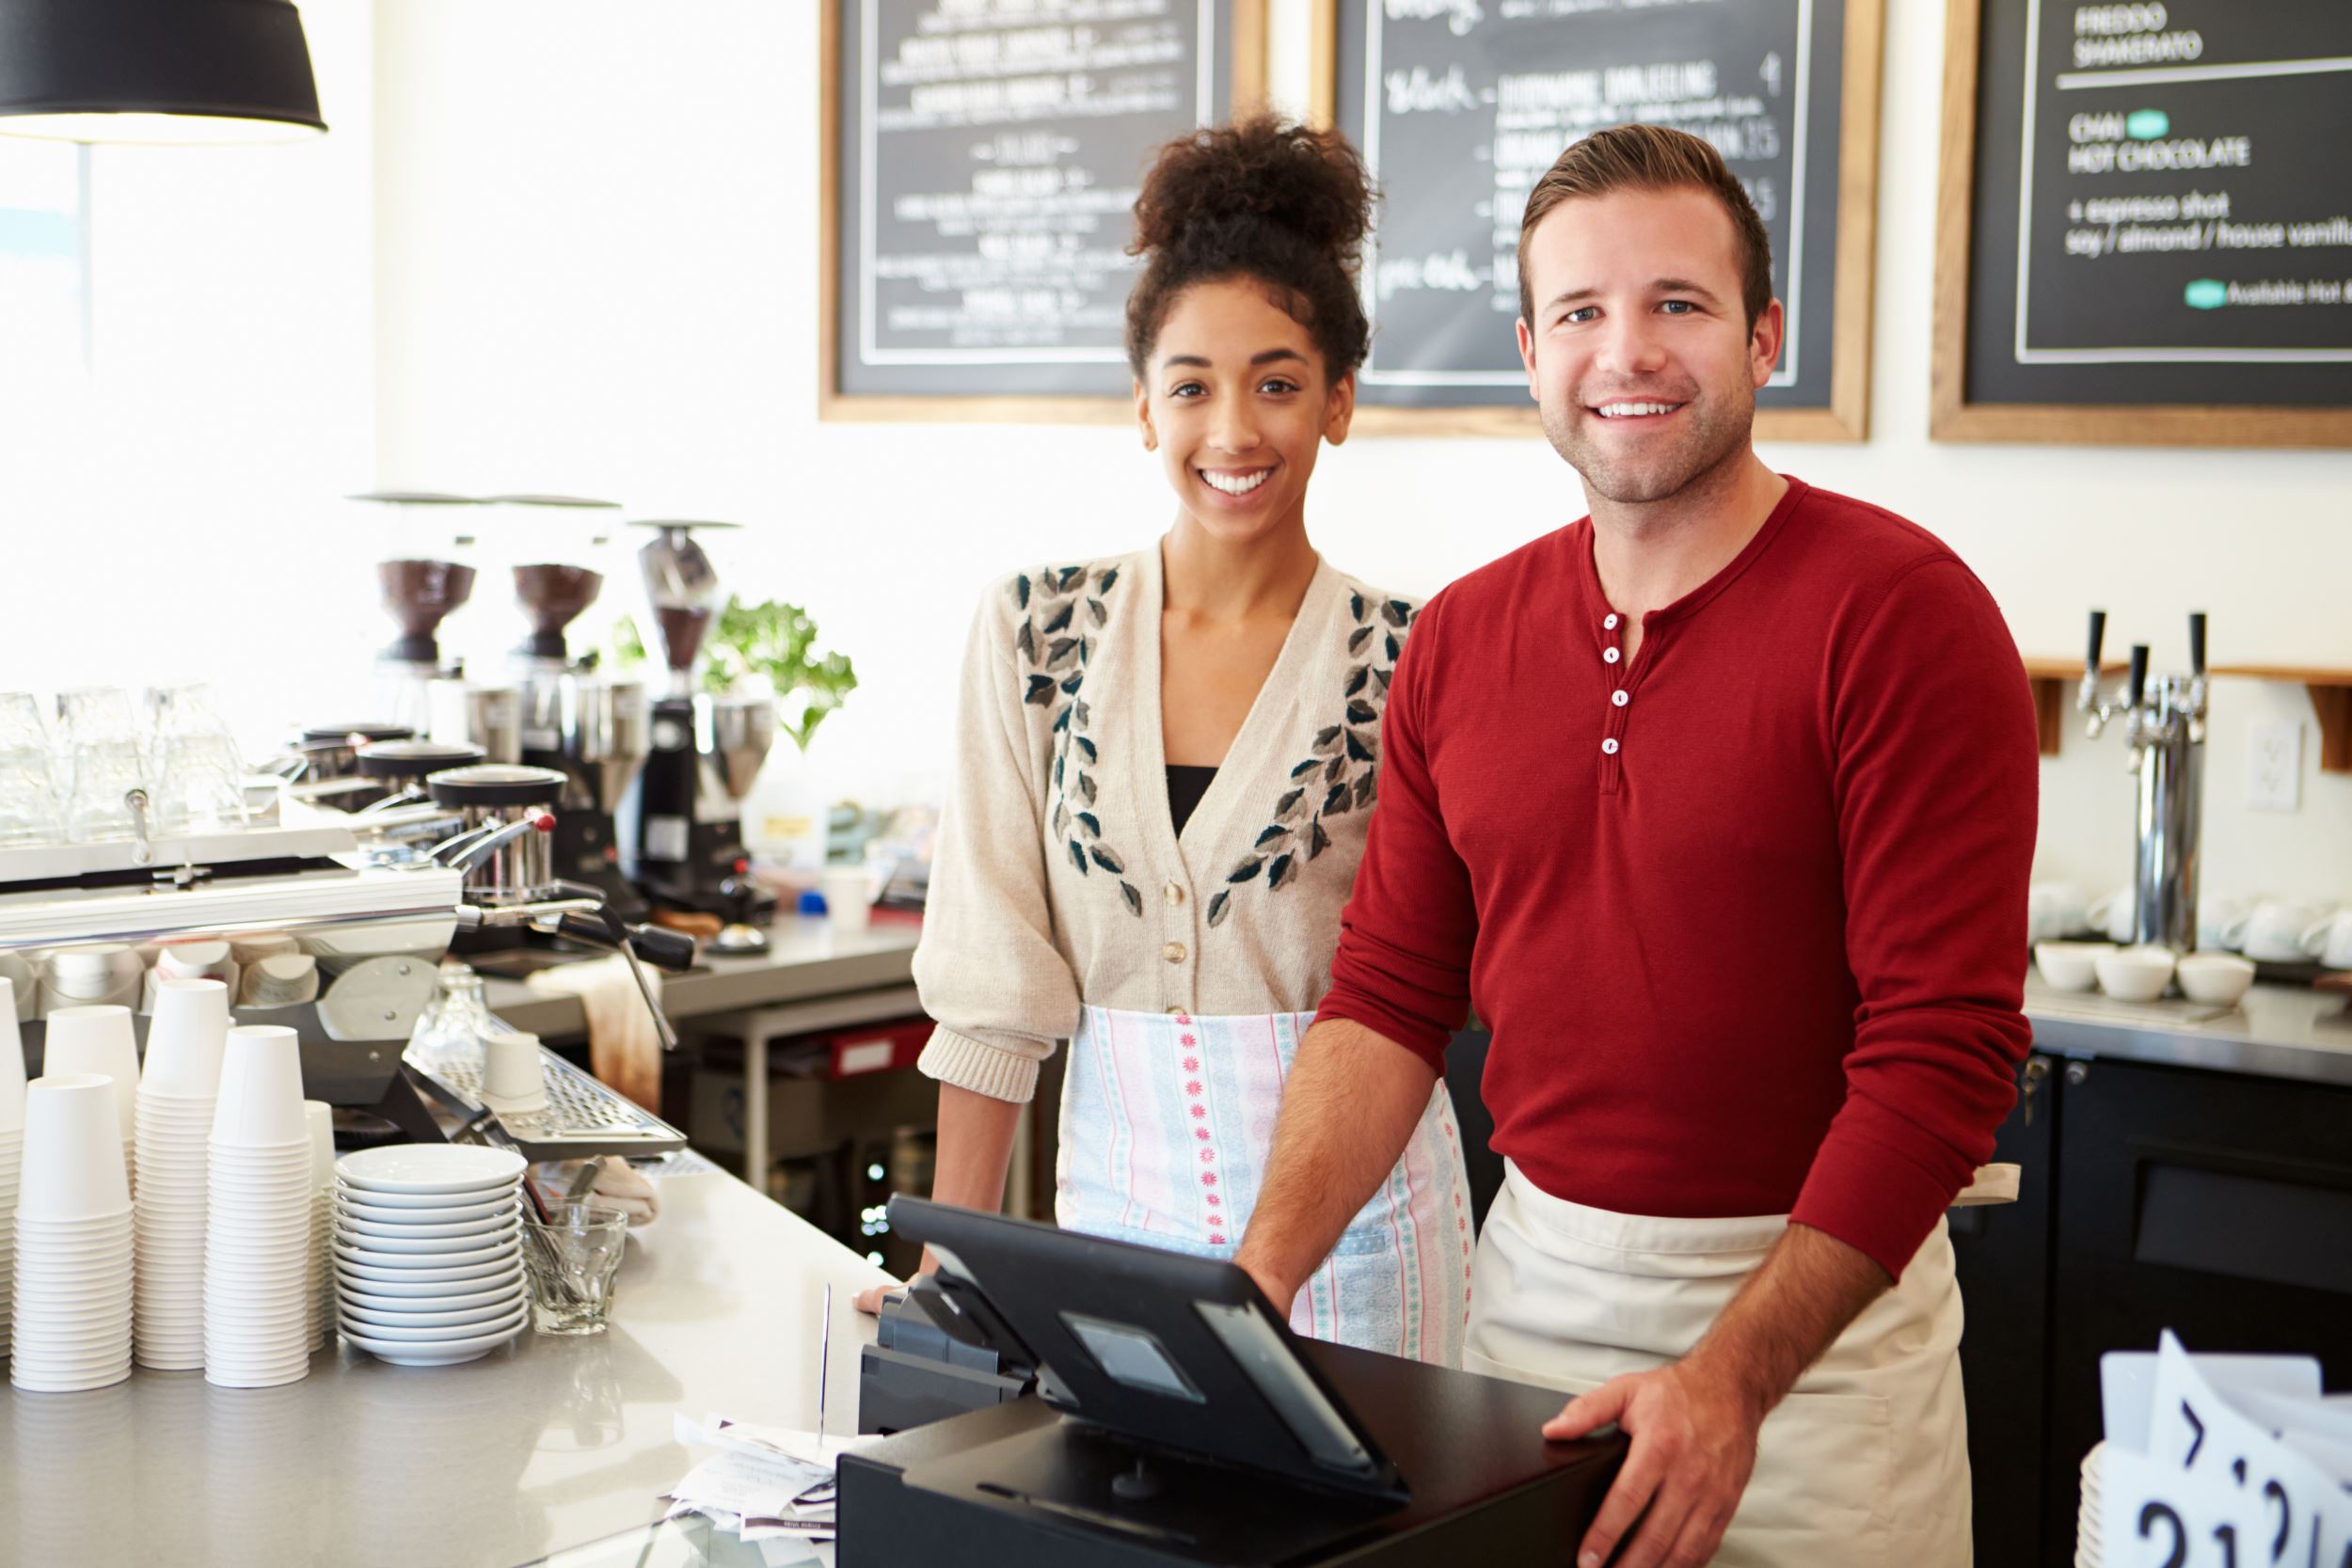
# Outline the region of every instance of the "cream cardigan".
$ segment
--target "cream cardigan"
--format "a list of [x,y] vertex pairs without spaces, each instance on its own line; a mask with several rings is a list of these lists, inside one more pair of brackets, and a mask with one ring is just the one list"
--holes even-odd
[[1179,836],[1168,813],[1161,717],[1162,563],[1157,545],[1128,556],[1017,575],[988,594],[974,623],[963,666],[952,793],[939,835],[914,977],[935,1030],[919,1062],[928,1075],[1002,1101],[1029,1100],[1041,1062],[1076,1028],[1083,1006],[1219,1015],[1310,1011],[1327,989],[1340,920],[1361,855],[1378,772],[1378,724],[1394,662],[1418,604],[1375,592],[1320,562],[1281,651],[1216,776]]

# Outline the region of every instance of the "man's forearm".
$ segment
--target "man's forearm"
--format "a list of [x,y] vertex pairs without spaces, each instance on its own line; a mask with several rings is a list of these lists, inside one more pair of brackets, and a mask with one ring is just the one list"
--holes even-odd
[[1849,1324],[1893,1283],[1882,1267],[1859,1250],[1819,1230],[1792,1223],[1687,1359],[1729,1380],[1748,1398],[1758,1419],[1786,1397],[1803,1372],[1823,1354]]
[[1347,1225],[1395,1164],[1430,1101],[1435,1073],[1419,1055],[1359,1022],[1337,1018],[1317,1023],[1306,1035],[1286,1082],[1267,1174],[1236,1258],[1281,1308],[1329,1252]]

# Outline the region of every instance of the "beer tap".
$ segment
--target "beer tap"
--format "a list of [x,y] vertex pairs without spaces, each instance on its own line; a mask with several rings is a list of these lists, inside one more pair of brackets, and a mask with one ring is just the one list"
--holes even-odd
[[2087,717],[2087,733],[2094,738],[2117,717],[2122,717],[2131,769],[2138,779],[2136,838],[2134,942],[2185,951],[2194,946],[2199,839],[2201,823],[2201,780],[2207,689],[2206,614],[2194,611],[2189,617],[2190,674],[2151,676],[2149,645],[2132,644],[2126,685],[2119,693],[2103,693],[2101,660],[2106,614],[2090,611],[2086,663],[2076,705]]

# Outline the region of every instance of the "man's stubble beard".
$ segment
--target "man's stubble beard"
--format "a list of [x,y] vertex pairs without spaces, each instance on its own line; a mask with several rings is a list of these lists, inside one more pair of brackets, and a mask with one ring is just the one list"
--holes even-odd
[[1591,492],[1614,503],[1629,505],[1666,500],[1722,467],[1750,447],[1755,410],[1753,390],[1742,387],[1724,400],[1692,399],[1688,406],[1692,421],[1680,443],[1634,468],[1608,455],[1578,435],[1582,404],[1574,392],[1564,405],[1546,399],[1539,405],[1542,424],[1551,447],[1576,470]]

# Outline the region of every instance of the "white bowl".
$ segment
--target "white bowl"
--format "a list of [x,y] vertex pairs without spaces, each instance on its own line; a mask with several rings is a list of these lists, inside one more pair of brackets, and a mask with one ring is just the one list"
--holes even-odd
[[2153,1001],[2161,996],[2170,982],[2175,967],[2175,957],[2168,948],[2134,947],[2099,955],[2092,960],[2100,988],[2116,1000],[2136,1003]]
[[2233,953],[2206,951],[2184,955],[2177,963],[2177,972],[2182,990],[2193,1002],[2228,1006],[2236,1005],[2255,979],[2256,963]]
[[2113,944],[2105,942],[2053,941],[2034,944],[2034,957],[2045,982],[2054,989],[2064,991],[2090,991],[2096,982],[2095,961],[2098,957],[2117,951]]

